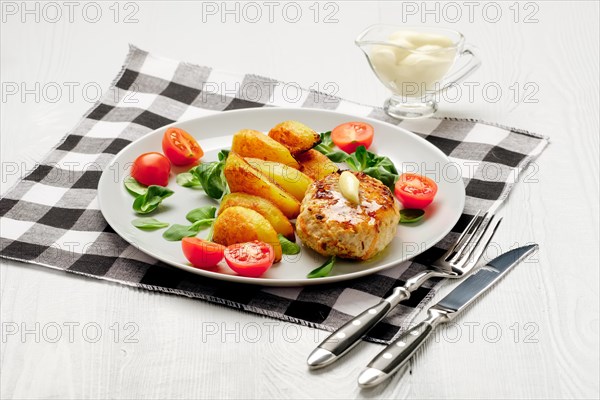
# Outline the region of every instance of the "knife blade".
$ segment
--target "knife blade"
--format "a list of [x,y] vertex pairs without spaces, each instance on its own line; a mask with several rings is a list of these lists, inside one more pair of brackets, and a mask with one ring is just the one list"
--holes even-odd
[[423,344],[432,332],[438,325],[452,320],[516,265],[538,249],[537,243],[511,250],[495,258],[470,276],[439,302],[428,309],[428,318],[402,334],[399,338],[388,346],[375,357],[360,374],[358,378],[358,384],[362,387],[373,387],[390,377],[408,361],[419,347]]

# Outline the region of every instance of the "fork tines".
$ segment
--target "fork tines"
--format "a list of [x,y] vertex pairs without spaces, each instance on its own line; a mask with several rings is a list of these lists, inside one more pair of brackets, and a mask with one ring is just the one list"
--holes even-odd
[[[502,219],[503,218],[493,215],[489,219],[487,211],[482,217],[480,209],[472,218],[453,246],[449,248],[445,255],[444,261],[454,264],[465,263],[471,259],[478,260],[489,243]],[[491,229],[492,233],[488,237],[483,246],[479,246],[486,232]]]

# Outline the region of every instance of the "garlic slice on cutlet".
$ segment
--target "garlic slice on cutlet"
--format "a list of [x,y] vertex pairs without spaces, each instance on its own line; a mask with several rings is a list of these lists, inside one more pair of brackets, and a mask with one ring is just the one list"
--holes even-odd
[[356,205],[360,204],[359,193],[359,181],[357,177],[353,173],[349,171],[343,171],[340,176],[339,181],[339,187],[342,194],[347,200]]

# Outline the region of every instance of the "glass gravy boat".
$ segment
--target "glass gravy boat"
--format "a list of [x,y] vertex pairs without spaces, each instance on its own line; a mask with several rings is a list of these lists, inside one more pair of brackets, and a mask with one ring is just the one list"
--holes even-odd
[[[356,38],[355,43],[364,52],[371,67],[377,77],[393,94],[384,104],[384,109],[389,116],[402,119],[412,119],[429,117],[437,111],[436,96],[451,86],[463,80],[480,66],[481,62],[469,47],[465,46],[465,38],[461,33],[448,29],[420,27],[410,27],[378,24],[368,28]],[[450,72],[460,58],[467,61],[452,73]]]

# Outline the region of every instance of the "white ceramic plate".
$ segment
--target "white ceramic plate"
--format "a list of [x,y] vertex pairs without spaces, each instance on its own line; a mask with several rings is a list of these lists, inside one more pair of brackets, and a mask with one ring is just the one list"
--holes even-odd
[[[250,278],[236,275],[223,260],[216,272],[192,268],[183,255],[180,242],[170,242],[162,238],[163,230],[148,232],[137,229],[130,223],[137,216],[132,209],[133,197],[124,189],[123,181],[129,174],[130,167],[135,158],[142,153],[161,150],[161,142],[166,126],[148,134],[129,145],[116,155],[110,166],[104,170],[98,185],[98,199],[102,213],[113,229],[132,245],[151,256],[173,266],[189,272],[220,280],[272,286],[298,286],[331,283],[360,277],[390,268],[425,251],[445,236],[458,220],[464,207],[465,195],[463,183],[458,170],[439,149],[411,132],[380,121],[330,111],[311,109],[260,108],[224,112],[170,125],[184,129],[196,138],[205,152],[204,161],[215,161],[220,149],[230,149],[232,136],[238,130],[248,128],[265,132],[278,123],[285,120],[299,120],[319,132],[327,131],[344,122],[361,120],[369,123],[375,128],[375,140],[370,150],[389,157],[395,164],[400,172],[421,172],[436,180],[439,188],[434,202],[427,208],[425,218],[415,225],[399,225],[396,237],[386,249],[369,261],[355,262],[338,260],[330,277],[307,279],[306,274],[323,263],[325,258],[303,246],[299,255],[287,256],[260,278]],[[217,205],[216,201],[206,197],[202,191],[178,186],[173,175],[168,186],[176,192],[162,203],[159,210],[149,215],[168,223],[190,224],[184,217],[190,210],[205,205]],[[204,230],[198,237],[206,237],[208,230]]]

